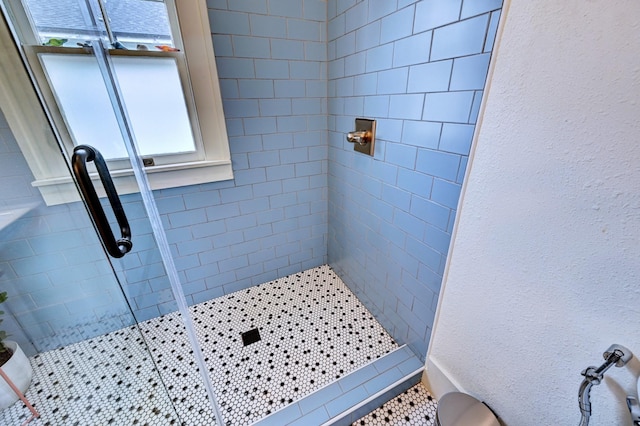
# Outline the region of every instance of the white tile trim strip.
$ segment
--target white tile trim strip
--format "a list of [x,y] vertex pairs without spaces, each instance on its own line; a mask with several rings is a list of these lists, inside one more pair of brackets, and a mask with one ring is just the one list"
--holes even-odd
[[324,423],[320,426],[328,426],[334,424],[338,421],[344,418],[348,415],[354,412],[360,408],[373,401],[377,398],[388,392],[417,375],[421,374],[425,367],[423,366],[408,374],[395,382],[380,390],[366,399],[362,401],[356,405],[345,411],[339,415]]
[[[368,363],[342,378],[322,387],[312,394],[265,417],[254,424],[260,426],[310,424],[330,424],[341,419],[360,407],[423,371],[424,365],[407,346],[404,345],[382,357]],[[348,407],[340,407],[346,403]]]

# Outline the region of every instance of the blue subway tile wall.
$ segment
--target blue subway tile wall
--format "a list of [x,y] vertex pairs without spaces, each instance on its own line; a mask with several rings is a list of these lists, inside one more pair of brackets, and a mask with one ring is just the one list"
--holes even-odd
[[[429,339],[463,177],[467,162],[501,7],[501,1],[479,2],[472,0],[387,1],[365,0],[328,0],[328,28],[329,200],[329,263],[399,343],[406,343],[424,359]],[[373,158],[354,152],[353,146],[345,141],[345,134],[354,128],[354,118],[364,116],[377,120],[376,150]]]
[[[229,134],[235,180],[163,190],[154,193],[188,303],[195,303],[327,263],[327,157],[326,2],[321,0],[271,1],[209,1],[207,2]],[[11,333],[20,341],[39,340],[38,350],[45,350],[117,329],[131,322],[116,282],[81,203],[47,207],[31,184],[32,176],[3,116],[0,122],[0,163],[16,164],[13,168],[2,167],[0,186],[2,205],[34,203],[35,209],[3,230],[0,242],[0,289],[10,291]],[[134,252],[112,263],[138,320],[145,320],[177,309],[138,193],[121,196],[133,230]],[[18,323],[28,327],[30,336],[22,336]]]
[[[407,342],[417,354],[425,355],[454,218],[500,12],[501,1],[401,0],[207,0],[234,171],[235,180],[156,191],[158,206],[188,303],[196,303],[328,262],[401,344]],[[0,231],[0,288],[12,292],[10,324],[17,340],[40,339],[50,346],[70,343],[129,323],[116,290],[104,290],[105,282],[118,287],[103,253],[81,203],[46,207],[31,184],[32,177],[3,117],[0,122],[0,166],[0,193],[0,203],[36,205],[29,213]],[[114,267],[138,319],[144,320],[176,309],[139,195],[123,196],[124,206],[136,231],[135,253],[113,263]],[[377,141],[374,159],[354,153],[344,137],[360,115],[378,120]],[[30,337],[20,336],[18,323],[29,326]],[[66,338],[54,329],[55,324],[65,325]],[[60,300],[73,287],[73,299]]]

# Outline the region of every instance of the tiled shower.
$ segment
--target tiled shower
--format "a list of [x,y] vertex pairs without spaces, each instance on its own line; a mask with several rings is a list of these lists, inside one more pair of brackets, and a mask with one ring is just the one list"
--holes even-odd
[[[503,1],[305,0],[207,0],[234,171],[234,180],[157,191],[155,195],[188,304],[195,304],[328,263],[399,344],[406,344],[424,361],[457,206]],[[33,178],[4,119],[0,121],[0,201],[4,206],[27,205],[34,208],[0,233],[0,285],[11,292],[10,334],[31,354],[80,341],[130,324],[125,308],[101,283],[114,279],[81,203],[46,207],[30,184]],[[177,309],[138,194],[123,195],[123,202],[136,233],[138,251],[113,263],[138,321],[146,321]],[[356,153],[344,137],[359,116],[378,120],[376,150],[373,158]],[[90,265],[74,264],[74,251],[90,258]],[[67,331],[54,334],[52,324]],[[17,323],[29,330],[25,335]]]

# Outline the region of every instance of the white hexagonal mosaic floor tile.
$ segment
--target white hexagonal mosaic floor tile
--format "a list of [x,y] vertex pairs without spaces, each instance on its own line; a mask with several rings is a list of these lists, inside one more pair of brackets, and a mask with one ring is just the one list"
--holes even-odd
[[[328,266],[324,265],[190,307],[201,346],[221,409],[224,423],[233,426],[249,424],[335,380],[396,348],[396,343]],[[31,359],[34,370],[34,380],[26,396],[43,415],[31,425],[78,425],[97,424],[134,425],[213,424],[214,416],[194,360],[182,320],[176,312],[92,339],[40,354]],[[31,415],[24,405],[19,402],[0,413],[0,424],[19,425]],[[248,331],[253,338],[246,346],[242,335]],[[145,350],[145,341],[152,354],[151,358]],[[168,395],[161,389],[165,383]]]

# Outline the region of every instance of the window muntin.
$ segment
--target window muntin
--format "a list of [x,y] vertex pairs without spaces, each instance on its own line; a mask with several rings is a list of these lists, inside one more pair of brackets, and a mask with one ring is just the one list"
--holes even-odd
[[[11,29],[0,19],[0,44],[7,54],[0,55],[0,98],[5,115],[35,177],[32,186],[37,187],[48,205],[79,200],[78,195],[65,163],[57,154],[59,147],[55,140],[62,141],[69,153],[74,145],[66,126],[59,126],[63,119],[51,91],[47,91],[46,76],[39,65],[38,53],[66,51],[66,54],[76,54],[81,48],[71,44],[67,47],[43,46],[33,31],[34,26],[25,12],[21,0],[0,0],[0,6],[4,18],[11,18]],[[124,50],[110,49],[110,57],[140,55],[184,58],[176,61],[182,77],[184,72],[189,78],[181,80],[197,146],[196,153],[176,154],[154,157],[155,165],[145,165],[152,190],[233,179],[231,160],[208,18],[206,2],[164,0],[164,5],[170,13],[169,25],[174,35],[180,31],[182,38],[173,41],[179,52]],[[137,191],[128,160],[110,160],[110,167],[119,192],[123,194]],[[46,126],[42,126],[43,116],[55,125],[55,134]],[[49,108],[45,117],[37,99],[45,101]],[[29,57],[29,65],[30,72],[25,72],[22,63],[25,57]],[[43,151],[48,152],[47,161],[41,161]],[[29,75],[36,81],[35,88],[29,81]],[[66,1],[55,4],[60,8],[65,7]],[[96,0],[66,0],[83,2]]]

